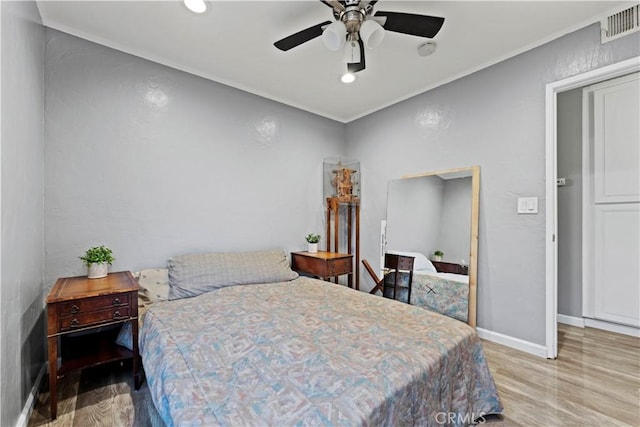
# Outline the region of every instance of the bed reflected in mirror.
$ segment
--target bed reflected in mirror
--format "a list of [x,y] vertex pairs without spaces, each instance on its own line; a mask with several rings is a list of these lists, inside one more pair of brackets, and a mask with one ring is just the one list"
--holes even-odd
[[388,193],[385,252],[415,257],[410,303],[453,317],[475,327],[476,323],[477,261],[477,246],[479,195],[479,166],[423,173],[389,182]]

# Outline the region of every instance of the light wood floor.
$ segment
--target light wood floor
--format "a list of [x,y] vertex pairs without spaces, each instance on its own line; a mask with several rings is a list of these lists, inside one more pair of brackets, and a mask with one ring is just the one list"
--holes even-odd
[[[559,356],[557,360],[547,360],[487,341],[482,343],[505,410],[504,417],[487,418],[487,422],[494,426],[640,426],[640,339],[589,328],[582,329],[559,324]],[[80,375],[76,373],[64,378],[60,387],[58,418],[55,422],[49,422],[48,393],[41,393],[28,426],[148,426],[150,421],[146,411],[140,407],[149,396],[144,384],[140,391],[131,394],[129,372],[125,371],[119,376],[107,373],[101,383],[80,385]]]
[[640,339],[590,328],[584,329],[558,324],[558,338],[559,352],[557,360],[547,360],[487,341],[482,342],[505,412],[501,425],[541,426],[640,426]]
[[113,363],[70,373],[61,380],[58,387],[58,418],[54,421],[50,421],[50,405],[48,389],[39,395],[29,422],[27,426],[84,427],[118,427],[123,426],[150,427],[154,425],[161,425],[157,417],[150,418],[147,405],[152,404],[147,386],[145,382],[138,391],[132,392],[132,373],[130,363],[121,364]]

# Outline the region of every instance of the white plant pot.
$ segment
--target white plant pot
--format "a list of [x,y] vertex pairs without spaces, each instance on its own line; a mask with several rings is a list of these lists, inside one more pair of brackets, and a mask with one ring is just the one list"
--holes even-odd
[[308,243],[308,247],[307,251],[310,253],[317,253],[318,251],[318,243]]
[[87,275],[89,279],[93,279],[106,277],[108,273],[108,265],[105,261],[105,263],[93,263],[89,265],[88,269],[88,273]]
[[433,255],[432,260],[435,261],[439,262],[442,261],[442,256],[437,255]]

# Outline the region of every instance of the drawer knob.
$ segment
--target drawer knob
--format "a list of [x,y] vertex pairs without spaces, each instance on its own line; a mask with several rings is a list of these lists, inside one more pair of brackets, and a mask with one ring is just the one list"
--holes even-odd
[[111,305],[120,305],[121,303],[119,299],[120,298],[116,298],[113,300],[113,304]]
[[76,318],[75,318],[71,320],[70,325],[71,326],[75,326],[79,325],[79,320]]
[[74,304],[73,304],[71,308],[70,307],[70,312],[71,314],[75,314],[79,312],[80,310],[78,306]]
[[115,311],[113,314],[113,318],[117,318],[121,317],[121,316],[119,311]]

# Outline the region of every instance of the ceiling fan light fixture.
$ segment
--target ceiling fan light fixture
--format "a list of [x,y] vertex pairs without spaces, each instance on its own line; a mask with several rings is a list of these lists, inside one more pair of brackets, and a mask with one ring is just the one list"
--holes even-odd
[[346,37],[346,28],[344,24],[340,21],[335,21],[326,27],[322,34],[322,38],[325,45],[329,50],[333,51],[337,51],[344,45]]
[[355,74],[350,72],[347,72],[341,76],[341,81],[346,84],[348,84],[354,82],[356,78]]
[[207,10],[207,5],[205,0],[183,0],[184,3],[187,8],[191,11],[198,14],[203,13]]
[[359,44],[352,40],[346,42],[344,48],[344,56],[343,58],[345,63],[349,64],[350,63],[358,63],[361,61],[360,48]]
[[360,27],[360,35],[364,44],[366,48],[373,49],[377,47],[381,44],[383,40],[385,35],[385,31],[383,27],[379,24],[373,20],[365,20]]

